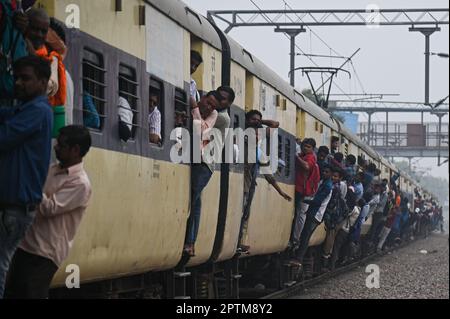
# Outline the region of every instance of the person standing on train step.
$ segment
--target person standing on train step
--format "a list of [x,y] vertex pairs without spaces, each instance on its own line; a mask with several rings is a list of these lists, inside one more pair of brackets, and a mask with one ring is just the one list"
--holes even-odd
[[305,200],[309,207],[306,213],[306,219],[304,227],[302,231],[298,250],[295,253],[295,258],[290,262],[293,264],[300,267],[302,266],[304,256],[306,253],[310,239],[318,225],[322,223],[325,212],[332,195],[332,188],[333,184],[331,179],[332,171],[330,167],[326,166],[324,169],[324,179],[320,183],[319,187],[313,199],[311,200]]
[[[247,141],[245,149],[246,155],[246,161],[244,165],[244,195],[243,212],[240,229],[237,252],[243,254],[248,253],[251,247],[245,244],[247,241],[248,230],[247,232],[251,208],[256,189],[261,162],[266,162],[261,160],[263,156],[262,151],[257,145],[253,146]],[[257,110],[253,110],[246,113],[246,128],[251,128],[255,130],[257,144],[259,139],[258,130],[263,128],[263,124],[268,126],[268,128],[276,128],[280,125],[277,121],[269,120],[263,120],[262,114]],[[292,198],[281,189],[273,175],[267,174],[262,175],[271,186],[287,201],[292,201]],[[250,156],[251,152],[250,147],[256,147],[256,161],[251,164]]]
[[76,233],[89,202],[91,195],[91,186],[88,176],[83,167],[83,160],[91,146],[91,137],[88,129],[82,126],[72,125],[60,129],[55,148],[56,157],[59,163],[51,166],[48,175],[44,189],[42,202],[38,207],[35,220],[20,245],[13,258],[5,290],[5,297],[9,299],[43,299],[48,298],[48,292],[53,277],[62,263],[67,257]]
[[331,258],[335,241],[337,235],[344,225],[349,211],[346,200],[348,190],[347,183],[343,180],[345,173],[345,171],[338,167],[332,167],[332,177],[333,185],[332,196],[326,210],[324,218],[326,229],[326,238],[323,247],[323,267],[328,269],[330,257]]
[[320,171],[314,151],[317,142],[311,138],[307,138],[303,140],[301,147],[302,152],[296,157],[296,184],[295,207],[295,214],[291,238],[291,247],[295,249],[299,244],[300,238],[306,218],[306,212],[309,207],[307,201],[312,200],[318,188],[318,185],[320,181]]
[[42,191],[50,163],[51,141],[51,135],[53,127],[53,120],[52,111],[46,94],[47,84],[49,80],[51,71],[49,65],[46,61],[34,56],[30,56],[19,59],[14,63],[13,68],[15,79],[15,96],[20,102],[19,106],[14,109],[14,114],[0,122],[0,272],[0,300],[3,296],[4,286],[11,259],[26,231],[32,224],[36,214],[36,206],[42,201]]
[[195,80],[191,77],[196,71],[199,66],[203,63],[203,59],[200,53],[196,51],[192,50],[191,52],[190,61],[190,72],[191,76],[190,85],[190,103],[193,108],[197,103],[201,102],[200,101],[200,95],[197,89],[197,85]]
[[192,112],[194,131],[197,131],[197,135],[201,138],[200,143],[200,150],[202,154],[202,159],[200,163],[192,163],[191,168],[191,210],[187,225],[187,229],[183,253],[190,257],[195,256],[195,244],[197,237],[200,223],[201,209],[201,197],[203,190],[209,182],[212,176],[214,169],[214,164],[211,162],[206,162],[204,154],[205,148],[209,144],[211,131],[214,127],[216,123],[218,115],[217,109],[224,98],[216,91],[210,91],[207,95],[202,97],[199,103],[193,105]]

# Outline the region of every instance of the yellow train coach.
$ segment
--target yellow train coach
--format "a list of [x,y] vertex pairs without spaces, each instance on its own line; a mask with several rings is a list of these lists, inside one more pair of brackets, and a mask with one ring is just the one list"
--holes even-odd
[[[90,128],[94,146],[86,159],[85,166],[92,183],[93,198],[75,240],[69,257],[54,279],[53,292],[56,296],[75,295],[117,296],[122,293],[139,293],[158,298],[186,297],[199,298],[239,297],[240,278],[263,276],[269,272],[279,288],[288,280],[282,275],[286,270],[282,263],[283,255],[288,245],[294,213],[294,203],[285,201],[264,181],[259,181],[249,222],[247,245],[251,246],[251,256],[236,256],[243,206],[243,167],[239,164],[217,164],[210,182],[203,193],[201,218],[195,257],[188,259],[182,255],[187,223],[190,211],[190,192],[191,170],[189,165],[172,163],[169,152],[175,143],[170,137],[175,125],[175,110],[183,110],[189,115],[190,51],[197,50],[205,61],[192,76],[201,92],[207,92],[222,85],[230,85],[236,91],[236,100],[230,110],[231,127],[245,128],[245,111],[260,110],[264,117],[279,121],[278,148],[278,157],[286,163],[275,175],[282,189],[293,198],[295,194],[295,162],[296,138],[314,137],[319,145],[329,145],[333,136],[340,137],[345,155],[362,156],[376,163],[385,178],[392,176],[393,170],[389,163],[348,131],[325,111],[304,97],[243,47],[219,30],[213,23],[178,0],[95,0],[39,0],[38,4],[59,21],[66,22],[74,7],[79,10],[79,28],[65,29],[69,51],[65,62],[74,82],[74,122],[81,124],[88,111],[83,106],[88,102],[95,106],[100,119],[100,126]],[[157,145],[150,143],[147,125],[149,94],[157,94],[162,118],[162,142]],[[120,140],[118,126],[118,98],[125,95],[133,112],[132,138],[126,142]],[[69,291],[65,287],[67,265],[78,265],[81,277],[81,289]],[[310,243],[313,250],[326,239],[323,225],[315,231]],[[405,175],[402,186],[411,192],[413,183]]]

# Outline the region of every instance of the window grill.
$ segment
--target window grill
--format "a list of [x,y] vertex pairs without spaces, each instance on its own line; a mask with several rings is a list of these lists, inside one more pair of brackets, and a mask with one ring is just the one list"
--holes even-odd
[[87,125],[89,128],[99,130],[99,131],[103,130],[104,125],[104,121],[106,117],[106,98],[105,94],[106,88],[106,83],[105,78],[106,70],[104,67],[104,60],[102,55],[88,49],[84,49],[82,64],[82,74],[83,94],[91,99],[96,110],[88,110],[84,104],[83,111],[83,118],[94,117],[99,117],[99,125]]
[[119,67],[119,74],[118,78],[119,82],[119,95],[127,100],[130,106],[133,113],[133,119],[132,123],[125,123],[128,124],[132,124],[132,137],[134,140],[138,126],[138,103],[139,99],[138,94],[138,84],[137,79],[136,70],[130,67],[120,64]]

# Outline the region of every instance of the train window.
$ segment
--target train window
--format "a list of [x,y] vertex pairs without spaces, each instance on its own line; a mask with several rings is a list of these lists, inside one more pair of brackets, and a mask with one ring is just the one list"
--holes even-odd
[[119,115],[121,116],[121,120],[125,122],[127,125],[131,125],[131,138],[134,139],[135,137],[138,125],[138,99],[139,101],[138,92],[138,85],[136,73],[136,70],[130,67],[120,64],[119,67],[119,96],[127,101],[129,105],[119,105]]
[[162,145],[164,137],[164,121],[161,119],[164,119],[165,104],[164,95],[164,88],[163,83],[155,79],[151,78],[150,81],[149,97],[148,106],[148,111],[147,128],[149,143],[158,145]]
[[[278,159],[282,161],[284,160],[283,155],[283,137],[280,135],[278,135]],[[278,169],[278,174],[282,175],[283,173],[283,167],[279,162]]]
[[104,60],[102,55],[89,49],[85,48],[83,52],[82,69],[83,104],[83,122],[86,127],[100,131],[104,128],[104,121],[106,117],[106,109],[105,107],[106,103],[105,94],[106,89],[105,76],[106,71],[104,67]]
[[235,129],[240,127],[240,122],[239,115],[235,114],[234,117],[233,128]]
[[185,91],[177,88],[175,90],[175,127],[182,127],[187,128],[188,126],[188,120],[189,116],[187,99]]
[[315,123],[315,131],[319,131],[319,123],[317,120]]
[[323,134],[324,132],[324,125],[322,124],[320,124],[320,133]]
[[290,177],[291,171],[291,141],[290,139],[286,139],[285,148],[285,165],[286,163],[285,170],[285,175],[288,179]]

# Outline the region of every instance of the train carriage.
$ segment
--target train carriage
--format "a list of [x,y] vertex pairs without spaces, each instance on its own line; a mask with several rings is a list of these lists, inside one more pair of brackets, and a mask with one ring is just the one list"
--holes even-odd
[[[236,99],[229,112],[232,128],[245,128],[245,112],[259,109],[265,118],[279,121],[278,148],[269,150],[276,153],[283,163],[274,174],[283,191],[295,198],[295,162],[296,138],[313,137],[319,145],[330,145],[332,136],[339,137],[343,155],[353,154],[376,164],[381,171],[381,178],[389,179],[399,170],[355,136],[327,112],[306,98],[234,40],[220,31],[213,23],[177,0],[128,0],[120,6],[121,1],[97,0],[39,0],[38,4],[59,21],[66,21],[68,14],[67,8],[77,6],[81,11],[80,29],[67,29],[68,55],[65,63],[74,81],[75,93],[74,122],[83,125],[86,101],[93,103],[100,118],[100,127],[91,128],[93,147],[86,159],[85,166],[93,185],[93,198],[76,238],[69,257],[54,279],[53,287],[64,286],[66,265],[75,264],[80,267],[82,284],[114,283],[116,279],[143,278],[150,274],[152,284],[164,285],[164,297],[186,294],[186,280],[179,287],[176,281],[190,275],[191,296],[197,296],[196,286],[206,277],[209,283],[217,284],[217,276],[227,281],[226,296],[238,297],[240,271],[239,260],[246,266],[241,269],[246,275],[259,271],[250,264],[260,256],[279,263],[288,245],[294,214],[294,201],[287,202],[259,176],[250,217],[246,244],[251,247],[251,254],[240,259],[236,254],[243,208],[243,164],[217,163],[212,178],[202,195],[202,210],[195,257],[186,260],[182,255],[187,223],[190,212],[190,165],[171,161],[170,152],[175,143],[170,137],[175,125],[175,110],[183,109],[189,115],[190,51],[197,50],[205,61],[192,76],[201,92],[205,93],[222,85],[230,85],[236,93]],[[148,102],[150,93],[157,93],[162,119],[162,144],[151,144],[148,137]],[[132,138],[126,142],[121,141],[118,130],[118,96],[127,98],[133,113]],[[403,172],[399,181],[401,189],[411,196],[419,185]],[[309,245],[318,249],[325,239],[326,231],[323,223],[314,232]],[[362,235],[369,233],[372,222],[371,217],[363,224]]]

